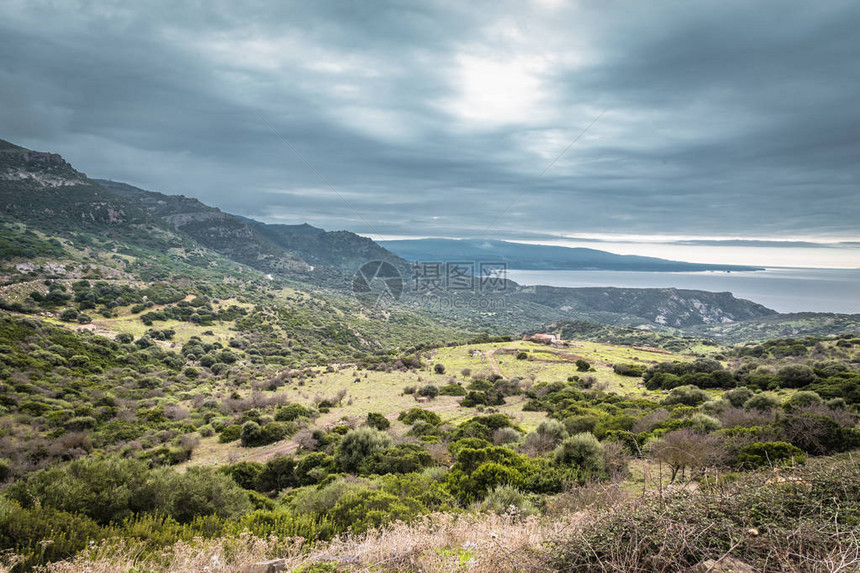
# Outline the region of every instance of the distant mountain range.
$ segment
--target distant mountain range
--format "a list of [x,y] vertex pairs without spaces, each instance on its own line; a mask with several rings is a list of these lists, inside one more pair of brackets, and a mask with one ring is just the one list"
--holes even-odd
[[747,266],[691,263],[644,256],[620,255],[593,249],[529,244],[496,240],[475,240],[429,238],[425,239],[379,241],[382,246],[399,256],[410,261],[466,261],[505,262],[510,269],[531,270],[600,270],[660,272],[737,271],[763,270],[763,268]]
[[[120,182],[88,178],[56,154],[32,151],[0,139],[0,281],[8,285],[55,278],[103,277],[121,281],[217,282],[225,288],[266,288],[266,284],[290,284],[305,289],[323,290],[342,301],[352,300],[352,276],[365,261],[387,260],[401,270],[405,289],[395,314],[384,311],[376,317],[380,333],[391,326],[385,321],[406,320],[435,327],[439,324],[462,331],[516,333],[558,321],[587,320],[612,325],[674,332],[696,330],[739,340],[775,331],[786,334],[798,328],[797,318],[786,319],[764,306],[723,293],[668,288],[650,289],[526,287],[510,282],[500,293],[445,293],[448,298],[435,306],[423,304],[419,293],[411,292],[410,261],[446,261],[505,262],[513,269],[585,269],[669,271],[748,270],[752,267],[695,264],[645,257],[623,256],[590,249],[574,249],[494,241],[429,240],[376,242],[347,231],[328,231],[307,225],[272,225],[224,212],[196,199],[148,191]],[[801,328],[806,333],[841,331],[857,324],[856,320],[834,320],[833,315],[807,315]],[[328,331],[333,339],[351,330],[344,314],[342,327]]]

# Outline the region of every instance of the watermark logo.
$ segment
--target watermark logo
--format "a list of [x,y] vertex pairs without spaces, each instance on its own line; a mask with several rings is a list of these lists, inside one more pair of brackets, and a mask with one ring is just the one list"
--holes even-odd
[[365,263],[358,269],[353,278],[352,285],[353,292],[360,301],[366,305],[375,307],[381,304],[392,303],[398,301],[404,292],[404,281],[398,269],[389,262],[376,260]]
[[466,261],[454,262],[424,261],[412,263],[412,288],[416,294],[463,293],[476,293],[504,292],[508,287],[507,274],[507,266],[505,262],[474,262]]
[[411,303],[438,310],[457,309],[493,310],[504,308],[505,298],[500,296],[508,290],[507,267],[505,262],[439,261],[424,261],[411,263],[409,280],[404,279],[398,268],[389,262],[376,260],[364,263],[353,276],[352,291],[362,303],[374,307],[399,301],[407,294]]

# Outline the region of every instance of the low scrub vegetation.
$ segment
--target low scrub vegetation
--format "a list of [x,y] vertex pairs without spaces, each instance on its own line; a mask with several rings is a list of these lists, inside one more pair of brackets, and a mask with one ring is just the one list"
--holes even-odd
[[[212,327],[251,321],[263,333],[254,337],[248,324],[218,342],[196,318],[190,335],[177,314],[170,324],[109,337],[58,326],[33,317],[0,315],[0,405],[3,423],[0,427],[0,547],[17,557],[16,572],[51,563],[50,570],[62,571],[131,559],[137,569],[159,571],[198,550],[229,561],[288,555],[295,567],[313,566],[314,552],[355,550],[364,566],[389,567],[369,560],[394,531],[425,549],[393,559],[389,566],[524,570],[682,570],[727,552],[756,566],[768,563],[801,570],[804,559],[821,561],[846,550],[828,524],[812,551],[813,505],[838,504],[839,512],[822,509],[819,517],[854,535],[856,492],[839,482],[857,478],[851,459],[837,457],[860,446],[857,353],[840,338],[780,342],[726,349],[708,358],[660,354],[652,362],[568,358],[547,350],[519,360],[517,343],[499,342],[502,368],[483,368],[491,343],[466,348],[464,363],[439,359],[454,354],[414,348],[349,362],[284,363],[284,346],[274,348],[284,325],[267,331],[258,310],[246,305],[228,317],[212,291],[174,299],[185,292],[112,289],[75,283],[62,301],[94,302],[89,311],[161,297],[161,308],[213,310]],[[492,525],[512,534],[511,546],[464,538],[456,548],[429,531],[434,527],[461,528],[464,523]],[[372,409],[351,405],[370,375],[410,381],[391,384],[392,402],[370,402]],[[205,468],[192,463],[204,448],[222,453],[221,461]],[[759,515],[740,512],[764,502],[756,488],[779,503]],[[664,528],[685,535],[687,545],[662,537]],[[505,565],[503,555],[526,548],[530,552]],[[770,545],[773,536],[789,534],[797,541]],[[320,384],[320,379],[345,379],[339,387]],[[555,381],[541,381],[543,368],[554,371]],[[778,547],[794,556],[777,560]],[[561,537],[560,523],[574,528]],[[804,501],[787,494],[804,491]]]

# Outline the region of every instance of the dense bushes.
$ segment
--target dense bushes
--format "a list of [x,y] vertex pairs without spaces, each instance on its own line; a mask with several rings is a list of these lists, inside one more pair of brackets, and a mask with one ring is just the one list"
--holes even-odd
[[251,509],[247,495],[228,477],[205,468],[192,468],[182,474],[166,469],[150,470],[138,460],[108,457],[104,458],[85,458],[71,463],[64,467],[35,472],[11,485],[5,495],[25,508],[36,506],[85,515],[101,525],[117,522],[140,513],[158,513],[184,523],[200,515],[215,515],[226,518],[235,517]]
[[[288,402],[283,387],[324,409],[344,397],[324,399],[317,375],[324,370],[359,384],[367,382],[357,366],[336,363],[320,368],[297,362],[308,351],[298,339],[277,346],[264,333],[278,320],[277,313],[254,310],[242,318],[258,331],[231,332],[227,349],[210,333],[188,340],[179,354],[165,350],[184,330],[151,329],[143,337],[118,336],[115,340],[71,333],[30,320],[0,320],[0,367],[5,377],[0,390],[0,406],[12,422],[0,429],[0,479],[15,480],[0,501],[0,538],[7,548],[52,536],[49,524],[73,529],[44,554],[62,556],[108,534],[160,540],[237,533],[244,527],[257,534],[299,535],[324,538],[351,529],[356,532],[399,518],[408,520],[433,510],[471,508],[526,516],[552,505],[549,498],[588,481],[624,478],[630,456],[648,457],[670,469],[675,480],[690,476],[707,489],[712,468],[735,470],[800,464],[807,455],[831,454],[860,445],[855,422],[859,375],[841,347],[828,346],[813,357],[794,355],[776,363],[745,356],[719,362],[702,360],[644,368],[642,364],[617,364],[616,374],[645,377],[659,395],[619,395],[573,376],[565,383],[462,373],[462,382],[452,377],[439,393],[464,396],[464,404],[493,406],[515,393],[526,393],[526,410],[546,412],[548,418],[527,434],[507,415],[488,409],[466,421],[444,423],[438,413],[417,407],[400,413],[392,433],[386,411],[370,412],[365,418],[328,416],[325,424],[314,425],[317,409]],[[295,435],[295,456],[276,457],[264,463],[242,462],[216,471],[192,468],[181,474],[157,466],[188,461],[199,439],[209,447],[217,431],[217,440],[253,448]],[[410,351],[405,363],[400,352],[378,353],[374,368],[408,370],[433,356]],[[202,298],[189,306],[198,311],[218,302]],[[430,387],[415,371],[405,375],[418,379],[414,389]],[[31,435],[38,437],[19,454],[15,449]],[[513,364],[519,368],[534,368],[538,360]],[[32,473],[35,467],[57,465],[61,459],[65,465]],[[270,360],[294,360],[288,368]],[[100,457],[107,450],[124,457]],[[534,423],[534,416],[523,416],[524,424]],[[799,389],[775,392],[790,384]],[[632,384],[610,376],[611,383]]]
[[738,457],[738,463],[741,467],[753,469],[765,466],[773,466],[773,467],[785,465],[801,464],[805,462],[806,456],[799,448],[785,442],[769,442],[765,443],[757,442],[743,447],[740,451]]
[[266,423],[262,426],[253,421],[248,421],[242,425],[240,434],[241,444],[244,447],[253,447],[266,445],[281,440],[296,433],[298,429],[297,425],[292,422],[281,422],[275,421]]
[[279,408],[276,412],[275,417],[275,421],[293,421],[303,417],[308,419],[315,417],[312,409],[299,404],[289,404]]
[[637,377],[643,376],[645,369],[644,365],[638,364],[631,364],[617,363],[613,365],[614,373],[622,376]]
[[735,386],[736,382],[732,374],[723,369],[722,364],[715,360],[705,359],[701,359],[691,362],[662,362],[649,367],[643,374],[643,378],[646,388],[652,390],[661,389],[671,389],[678,386],[693,385],[703,388],[730,388]]
[[431,455],[422,447],[415,444],[399,444],[381,450],[377,450],[360,462],[358,472],[364,475],[377,474],[381,475],[388,474],[397,474],[418,472],[425,468],[435,465]]
[[398,417],[398,420],[406,424],[411,425],[420,420],[435,426],[441,424],[441,419],[439,415],[434,412],[416,407],[400,413]]

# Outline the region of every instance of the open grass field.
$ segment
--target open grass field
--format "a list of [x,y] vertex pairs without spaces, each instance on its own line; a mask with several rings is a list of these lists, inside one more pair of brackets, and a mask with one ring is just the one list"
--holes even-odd
[[[336,365],[331,372],[319,367],[302,385],[290,385],[277,391],[286,401],[311,406],[323,399],[334,397],[345,391],[342,403],[316,419],[313,426],[327,428],[340,424],[356,426],[362,423],[368,412],[380,412],[391,421],[393,434],[403,436],[408,428],[396,420],[400,412],[418,406],[435,412],[447,423],[456,424],[487,411],[460,406],[460,396],[441,396],[426,402],[419,402],[417,395],[404,393],[405,387],[418,387],[429,384],[440,387],[454,381],[466,386],[473,376],[485,377],[495,373],[509,379],[519,378],[527,384],[538,384],[544,382],[567,382],[570,376],[593,376],[605,390],[631,396],[661,398],[666,392],[645,390],[640,378],[622,377],[613,372],[612,365],[619,362],[650,364],[670,360],[693,360],[693,356],[661,353],[614,345],[579,341],[571,342],[569,347],[557,348],[528,341],[513,342],[477,344],[441,348],[433,351],[422,369],[390,372],[361,370],[350,364]],[[237,442],[220,444],[215,437],[202,439],[192,458],[183,467],[252,461],[266,461],[276,456],[294,453],[299,447],[293,438],[258,448],[241,448]],[[510,415],[523,430],[533,430],[547,417],[544,412],[523,411],[522,407],[529,399],[523,395],[507,397],[505,404],[491,409]],[[576,359],[585,359],[593,366],[590,372],[577,371]],[[437,373],[433,367],[440,363],[446,368],[443,374]],[[519,352],[527,352],[528,359],[516,359]]]

